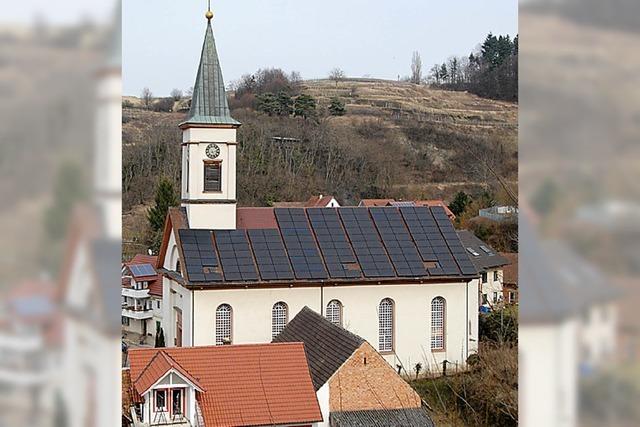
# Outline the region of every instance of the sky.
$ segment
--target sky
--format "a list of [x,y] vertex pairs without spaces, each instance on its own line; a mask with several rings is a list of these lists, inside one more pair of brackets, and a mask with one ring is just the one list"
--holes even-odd
[[[275,67],[300,72],[305,79],[325,78],[334,67],[342,68],[348,77],[371,77],[392,79],[409,74],[412,53],[417,50],[421,55],[425,70],[453,55],[468,55],[489,33],[514,35],[518,33],[517,0],[321,0],[212,0],[213,26],[226,85],[260,68]],[[175,88],[185,90],[193,86],[206,26],[206,0],[125,0],[123,6],[123,94],[138,96],[144,87],[149,87],[155,96],[166,96]]]
[[[99,23],[108,23],[111,19],[116,2],[116,0],[21,0],[17,1],[8,1],[4,2],[0,19],[0,25],[23,24],[29,24],[33,23],[35,18],[42,19],[51,24],[74,24],[86,19]],[[125,2],[135,2],[142,3],[142,0],[125,0]]]

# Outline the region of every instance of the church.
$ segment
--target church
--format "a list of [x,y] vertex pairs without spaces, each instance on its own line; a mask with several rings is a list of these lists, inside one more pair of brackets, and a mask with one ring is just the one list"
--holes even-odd
[[168,347],[270,343],[305,306],[367,341],[396,369],[410,375],[418,362],[427,370],[440,371],[444,361],[463,369],[467,358],[478,349],[478,273],[443,207],[415,206],[311,208],[245,208],[237,206],[236,178],[243,168],[236,166],[237,132],[241,124],[231,116],[211,22],[214,14],[207,12],[208,21],[189,114],[185,122],[181,123],[182,143],[181,206],[168,211],[157,267],[162,277],[162,326]]

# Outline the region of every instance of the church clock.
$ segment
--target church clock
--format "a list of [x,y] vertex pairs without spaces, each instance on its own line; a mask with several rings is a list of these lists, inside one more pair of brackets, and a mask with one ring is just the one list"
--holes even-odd
[[206,148],[206,155],[211,159],[215,159],[219,157],[220,153],[220,147],[216,144],[209,144]]

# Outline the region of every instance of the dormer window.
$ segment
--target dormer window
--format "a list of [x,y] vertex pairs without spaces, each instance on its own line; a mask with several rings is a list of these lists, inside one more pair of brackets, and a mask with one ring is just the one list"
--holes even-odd
[[204,192],[221,192],[221,167],[222,165],[220,161],[205,161],[204,166]]

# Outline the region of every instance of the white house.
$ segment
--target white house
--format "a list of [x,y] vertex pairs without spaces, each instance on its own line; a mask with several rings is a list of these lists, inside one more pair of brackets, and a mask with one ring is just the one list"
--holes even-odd
[[107,60],[96,68],[96,124],[94,178],[95,199],[89,205],[76,207],[71,223],[60,280],[64,316],[62,361],[57,372],[56,384],[62,396],[66,425],[70,427],[111,427],[120,424],[120,381],[121,351],[120,342],[121,292],[118,286],[121,261],[121,53],[121,5],[119,1],[114,20]]
[[613,301],[616,295],[612,294],[603,277],[596,272],[562,243],[554,241],[541,241],[532,231],[526,218],[520,218],[520,229],[521,253],[526,261],[519,266],[520,319],[519,338],[519,378],[520,426],[563,426],[570,427],[578,425],[579,379],[581,374],[589,374],[592,370],[605,367],[602,363],[607,361],[615,351],[616,316]]
[[124,332],[131,332],[139,335],[147,342],[158,333],[161,327],[162,309],[162,279],[157,273],[154,266],[157,262],[157,256],[137,255],[129,262],[124,264],[122,271],[122,328]]
[[167,344],[171,346],[195,346],[270,342],[305,305],[337,321],[372,344],[392,366],[401,365],[407,369],[419,362],[433,370],[439,369],[445,360],[460,367],[464,366],[468,356],[477,350],[478,273],[444,209],[424,206],[354,208],[236,208],[236,131],[240,125],[230,114],[210,21],[207,28],[189,116],[182,125],[182,207],[171,210],[167,218],[157,267],[163,278],[163,307],[162,322]]
[[458,235],[476,268],[481,273],[479,281],[480,299],[481,306],[487,307],[491,307],[498,304],[503,301],[504,297],[503,281],[504,277],[504,267],[509,264],[509,260],[504,257],[487,244],[475,236],[471,231],[465,230],[459,230]]

